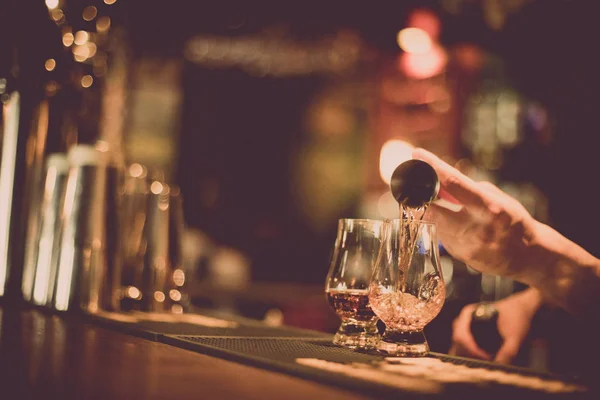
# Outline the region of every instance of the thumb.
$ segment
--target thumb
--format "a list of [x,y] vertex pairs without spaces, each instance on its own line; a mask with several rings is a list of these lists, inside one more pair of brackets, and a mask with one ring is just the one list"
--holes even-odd
[[494,361],[504,364],[511,364],[514,359],[518,353],[520,346],[520,341],[513,339],[506,339],[496,354]]

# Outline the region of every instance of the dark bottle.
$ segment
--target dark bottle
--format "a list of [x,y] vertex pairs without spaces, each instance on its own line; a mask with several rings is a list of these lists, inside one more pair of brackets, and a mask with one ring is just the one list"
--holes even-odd
[[492,303],[486,303],[484,302],[479,304],[473,313],[471,323],[471,331],[475,340],[480,347],[491,355],[495,355],[500,348],[503,342],[503,340],[498,331],[497,323],[498,319],[498,311]]

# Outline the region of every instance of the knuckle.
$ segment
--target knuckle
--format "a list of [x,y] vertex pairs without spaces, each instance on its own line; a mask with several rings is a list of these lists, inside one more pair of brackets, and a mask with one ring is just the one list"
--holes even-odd
[[514,222],[512,228],[514,232],[520,236],[525,236],[526,234],[527,229],[526,228],[526,222],[522,220],[518,220]]
[[449,176],[446,180],[444,186],[449,189],[451,190],[452,189],[460,186],[460,181],[458,177],[456,176]]
[[480,180],[479,185],[484,188],[489,189],[493,188],[494,186],[491,182],[487,181],[481,181]]
[[471,303],[464,307],[463,312],[470,315],[476,308],[479,305],[476,303]]
[[500,205],[496,204],[489,204],[488,207],[488,212],[492,222],[496,225],[502,227],[507,227],[510,223],[511,217],[509,213],[506,208]]
[[460,315],[461,317],[465,317],[471,314],[474,309],[474,306],[470,304],[466,306],[461,310]]

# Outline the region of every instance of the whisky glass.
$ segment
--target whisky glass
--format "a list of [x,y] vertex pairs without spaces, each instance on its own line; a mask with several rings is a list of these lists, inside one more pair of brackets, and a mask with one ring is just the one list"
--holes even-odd
[[440,266],[436,226],[431,223],[416,220],[394,219],[385,225],[385,239],[375,266],[369,290],[369,301],[376,316],[385,324],[386,328],[377,346],[378,352],[391,356],[426,356],[429,352],[429,346],[423,331],[426,325],[438,315],[445,301],[445,286]]
[[341,319],[341,324],[334,337],[333,343],[355,349],[371,349],[375,347],[380,338],[377,328],[377,318],[370,306],[368,296],[369,287],[374,265],[383,243],[383,231],[384,221],[368,219],[339,219],[337,233],[325,286],[327,299],[331,307]]

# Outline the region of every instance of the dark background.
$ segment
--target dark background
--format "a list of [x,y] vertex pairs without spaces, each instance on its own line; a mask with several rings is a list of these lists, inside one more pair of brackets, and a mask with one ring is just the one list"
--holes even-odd
[[[502,174],[505,179],[528,180],[540,187],[549,199],[551,221],[558,230],[597,256],[600,252],[595,226],[600,220],[595,193],[597,166],[595,162],[598,145],[598,59],[593,55],[599,27],[590,1],[532,1],[509,17],[503,30],[497,33],[485,25],[482,16],[482,2],[468,2],[459,16],[449,15],[436,1],[408,1],[391,4],[352,4],[337,1],[269,2],[265,1],[185,2],[129,2],[128,20],[131,25],[132,48],[139,54],[173,57],[181,53],[182,43],[193,34],[240,35],[256,32],[271,24],[286,23],[291,36],[303,40],[311,40],[346,26],[357,30],[368,43],[383,53],[399,53],[394,37],[408,12],[417,6],[425,6],[437,12],[442,22],[441,41],[448,46],[460,43],[473,43],[499,55],[505,63],[507,76],[514,86],[546,107],[553,121],[552,142],[541,150],[525,144],[510,154]],[[291,204],[286,159],[302,134],[300,120],[311,97],[325,83],[322,77],[303,77],[284,79],[256,79],[238,70],[206,71],[188,65],[184,78],[184,104],[178,177],[187,199],[186,213],[189,223],[205,230],[220,240],[253,253],[260,278],[320,281],[323,276],[314,263],[326,263],[328,248],[336,222],[332,220],[329,241],[317,236],[305,227]],[[222,182],[223,190],[215,209],[204,210],[199,206],[197,181],[208,175]],[[239,144],[232,149],[236,163],[224,162],[221,148],[232,141]],[[268,272],[260,273],[260,264],[279,265],[283,262],[287,267],[269,267]],[[352,210],[340,210],[340,216],[352,216]]]
[[[160,60],[182,59],[182,104],[175,166],[175,182],[181,186],[187,225],[202,231],[219,244],[237,249],[250,258],[253,280],[302,283],[321,285],[325,277],[338,218],[356,216],[359,211],[359,198],[324,222],[325,229],[317,231],[305,219],[295,203],[289,160],[305,139],[304,119],[306,110],[316,94],[332,84],[332,78],[318,74],[284,78],[254,77],[237,68],[208,69],[183,60],[185,41],[198,34],[233,37],[258,33],[269,27],[283,26],[289,40],[308,43],[343,29],[355,30],[381,59],[397,55],[396,33],[403,28],[406,17],[416,7],[428,7],[439,16],[442,28],[440,40],[448,49],[461,44],[474,44],[502,59],[506,79],[524,95],[543,104],[551,119],[551,137],[541,145],[536,136],[528,135],[521,145],[507,153],[500,177],[505,181],[532,182],[543,191],[549,202],[549,224],[596,256],[600,256],[600,243],[596,226],[600,220],[597,196],[598,169],[599,63],[596,53],[599,29],[594,2],[582,0],[532,0],[509,16],[502,31],[493,31],[483,19],[484,1],[465,1],[459,15],[450,14],[436,1],[356,2],[330,1],[161,1],[119,0],[108,8],[102,1],[69,1],[69,7],[76,8],[92,4],[109,11],[114,24],[125,27],[132,64],[145,57]],[[463,303],[449,304],[430,327],[432,348],[441,351],[449,344],[450,323]],[[577,327],[568,317],[562,316],[549,325],[558,343],[568,341],[572,345],[563,357],[568,358],[580,353],[572,339]],[[19,40],[49,51],[57,43],[42,24],[25,24],[28,31]],[[219,187],[213,202],[206,202],[207,191],[212,187]],[[21,56],[46,59],[44,51]],[[36,1],[18,3],[24,8]],[[22,12],[33,13],[41,9],[32,8]],[[458,156],[470,156],[464,148]]]

